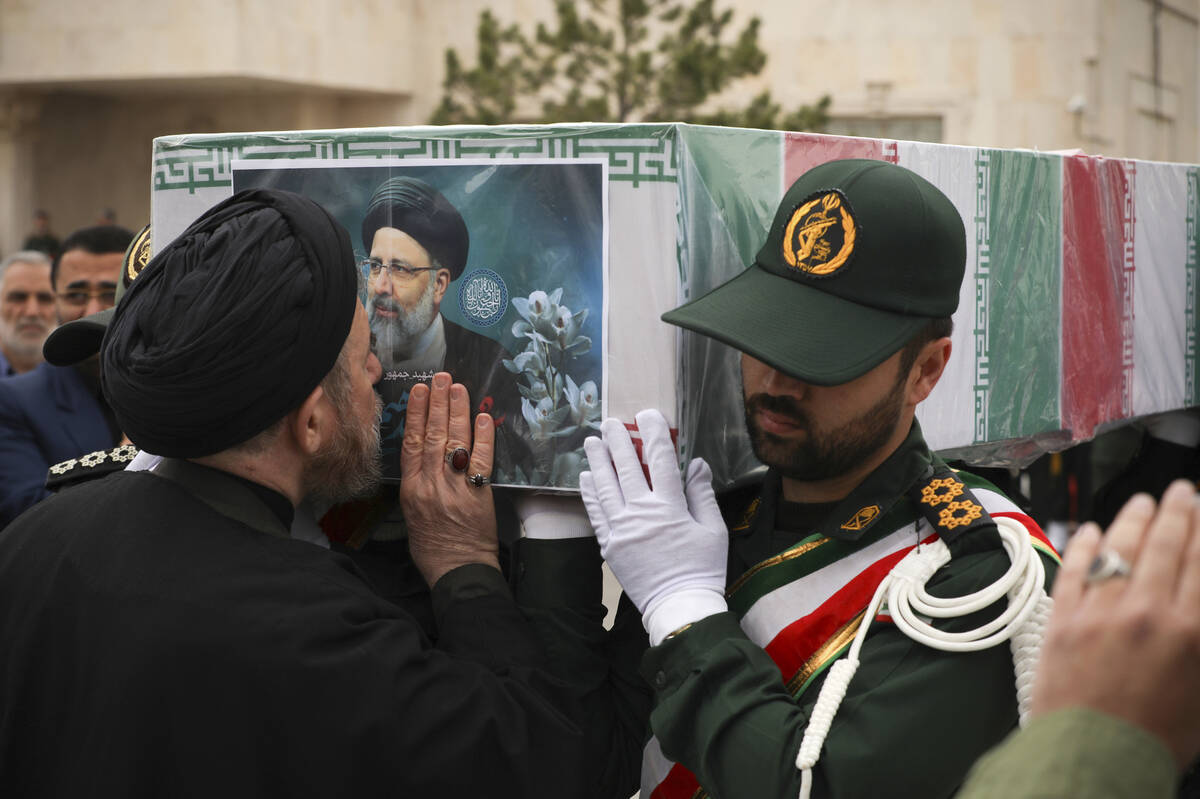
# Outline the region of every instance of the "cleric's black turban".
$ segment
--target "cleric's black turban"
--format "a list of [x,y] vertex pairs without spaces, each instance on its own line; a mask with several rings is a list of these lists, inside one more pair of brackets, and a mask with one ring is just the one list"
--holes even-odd
[[449,270],[452,281],[461,275],[467,260],[469,245],[469,234],[461,214],[439,191],[423,181],[408,177],[395,177],[386,181],[377,188],[370,200],[362,225],[362,238],[365,251],[370,252],[376,231],[384,227],[391,227],[406,233],[419,243],[439,265]]
[[158,455],[190,458],[217,453],[253,437],[300,405],[330,371],[350,331],[357,302],[357,273],[347,232],[320,205],[295,193],[259,189],[241,192],[210,209],[152,259],[125,294],[107,330],[101,352],[103,389],[122,429],[138,447]]

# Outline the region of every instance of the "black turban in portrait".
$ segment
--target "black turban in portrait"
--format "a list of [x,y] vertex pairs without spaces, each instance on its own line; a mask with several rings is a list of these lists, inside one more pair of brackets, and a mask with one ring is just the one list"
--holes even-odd
[[250,439],[298,407],[329,372],[349,334],[358,300],[358,274],[347,232],[320,205],[300,195],[278,190],[257,189],[239,193],[210,209],[149,262],[124,296],[106,332],[101,351],[103,389],[122,429],[139,448],[162,456],[192,458],[213,454]]
[[469,245],[469,234],[461,214],[439,191],[423,181],[408,177],[395,177],[386,181],[377,188],[370,200],[362,225],[362,238],[365,251],[370,252],[376,231],[384,227],[391,227],[406,233],[422,246],[439,265],[451,271],[451,280],[457,279],[462,273],[467,260]]

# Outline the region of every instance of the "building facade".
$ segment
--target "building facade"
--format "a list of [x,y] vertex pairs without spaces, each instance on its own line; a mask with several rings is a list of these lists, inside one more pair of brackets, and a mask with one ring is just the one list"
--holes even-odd
[[[309,129],[424,124],[441,97],[445,49],[454,46],[467,64],[474,62],[475,23],[485,7],[501,20],[531,27],[552,13],[551,0],[213,0],[200,4],[167,0],[156,5],[113,0],[101,8],[81,0],[0,0],[0,253],[19,247],[36,208],[47,209],[60,236],[114,209],[118,222],[135,229],[149,218],[151,141],[156,136],[185,133]],[[830,132],[1010,148],[1070,149],[1121,157],[1200,163],[1200,0],[766,0],[725,0],[740,23],[756,13],[761,19],[760,44],[770,57],[764,71],[717,98],[733,104],[767,88],[786,109],[832,95]]]

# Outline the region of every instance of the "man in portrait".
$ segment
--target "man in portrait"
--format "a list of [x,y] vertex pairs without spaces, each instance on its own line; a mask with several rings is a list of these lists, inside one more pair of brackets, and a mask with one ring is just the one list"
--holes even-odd
[[[498,341],[444,318],[441,311],[449,286],[462,276],[467,262],[470,238],[462,213],[433,186],[413,177],[393,177],[381,184],[371,196],[361,227],[363,245],[368,255],[363,265],[368,277],[367,309],[375,351],[385,373],[378,389],[386,405],[404,404],[412,384],[425,381],[437,371],[446,371],[466,387],[478,411],[491,413],[497,424],[497,467],[503,471],[516,459],[513,450],[519,444],[514,429],[520,418],[520,404],[512,375],[502,366],[502,360],[512,357]],[[384,430],[385,439],[399,440],[400,430]]]

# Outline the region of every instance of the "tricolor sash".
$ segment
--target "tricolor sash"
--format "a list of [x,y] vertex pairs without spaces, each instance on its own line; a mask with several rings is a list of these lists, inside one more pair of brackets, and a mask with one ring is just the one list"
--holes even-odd
[[[788,690],[797,700],[829,666],[847,650],[877,588],[894,566],[920,542],[933,542],[942,532],[925,517],[918,517],[909,505],[897,508],[877,526],[882,532],[857,542],[845,542],[814,534],[746,571],[727,591],[729,605],[749,639],[763,648],[775,663]],[[643,753],[641,796],[647,799],[696,799],[707,795],[689,770],[665,757],[656,738],[651,738]],[[978,487],[971,494],[991,517],[1006,516],[1022,523],[1031,534],[1035,548],[1057,560],[1057,554],[1036,523],[1005,496],[989,488]],[[882,613],[876,620],[891,621]]]

